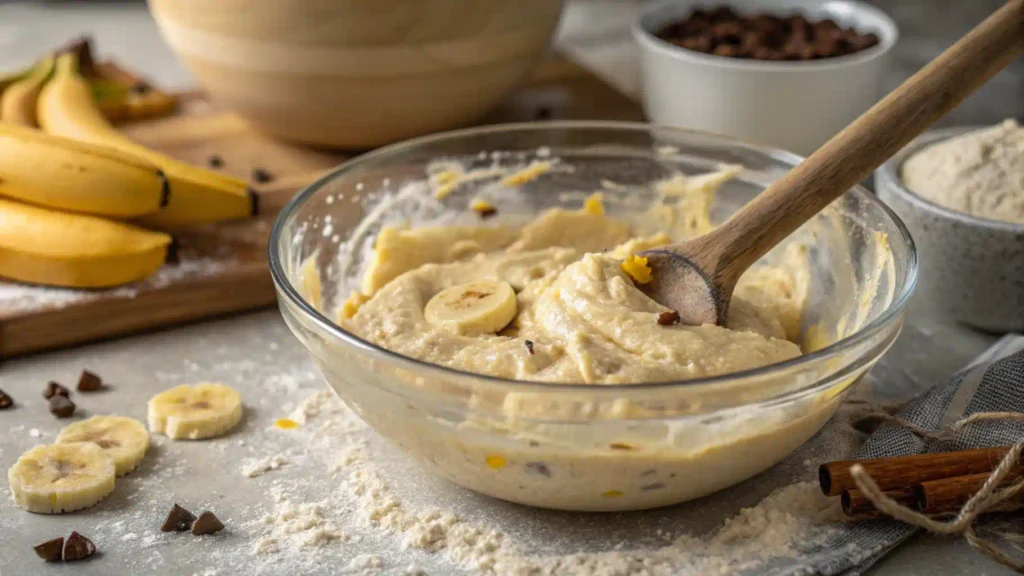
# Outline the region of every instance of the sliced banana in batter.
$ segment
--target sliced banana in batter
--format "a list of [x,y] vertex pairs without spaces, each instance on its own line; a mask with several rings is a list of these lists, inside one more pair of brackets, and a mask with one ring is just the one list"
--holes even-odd
[[481,280],[450,287],[436,294],[426,305],[424,311],[424,318],[433,325],[449,327],[462,334],[496,333],[509,324],[514,318],[517,312],[516,294],[510,284],[501,280]]
[[81,442],[38,446],[23,454],[8,471],[8,479],[14,499],[18,506],[31,512],[46,514],[59,514],[83,509],[94,505],[113,492],[115,485],[115,460],[95,443]]
[[150,432],[161,433],[172,439],[202,439],[215,437],[226,433],[239,423],[242,413],[241,398],[238,392],[225,384],[203,382],[193,386],[183,385],[172,388],[154,396],[148,403],[148,420]]
[[135,419],[123,416],[95,416],[86,420],[75,422],[61,430],[56,439],[56,443],[89,442],[97,445],[113,458],[117,476],[122,476],[134,470],[142,461],[149,447],[151,437],[143,424]]

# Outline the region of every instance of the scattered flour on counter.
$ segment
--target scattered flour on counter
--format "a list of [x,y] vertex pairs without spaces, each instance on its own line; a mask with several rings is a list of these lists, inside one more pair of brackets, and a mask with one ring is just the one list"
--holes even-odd
[[349,572],[375,572],[382,568],[384,564],[381,556],[370,554],[360,554],[352,559],[348,565],[346,571]]
[[323,412],[332,413],[336,413],[340,411],[337,405],[342,405],[341,401],[335,397],[331,391],[327,390],[322,390],[308,397],[296,408],[289,414],[288,418],[300,424],[306,424],[309,420],[317,417]]
[[601,576],[625,576],[642,573],[656,576],[730,574],[753,568],[771,559],[795,556],[799,546],[809,546],[825,540],[832,532],[826,524],[843,520],[838,505],[822,496],[816,484],[811,482],[792,485],[776,491],[755,507],[746,509],[726,522],[716,533],[706,538],[683,536],[666,547],[558,556],[532,556],[525,554],[513,540],[498,530],[461,521],[455,515],[434,509],[412,512],[405,509],[376,472],[357,469],[349,478],[349,486],[359,497],[359,511],[365,522],[401,536],[401,547],[442,553],[461,567],[485,574],[525,574],[551,576],[570,574]]
[[282,454],[278,454],[261,459],[255,460],[249,460],[244,463],[242,469],[243,476],[250,478],[261,476],[272,470],[276,470],[290,463],[290,460]]
[[283,498],[272,514],[265,516],[261,522],[264,531],[252,549],[257,554],[270,554],[279,552],[283,546],[293,550],[303,550],[319,548],[335,542],[349,541],[350,537],[326,518],[326,512],[330,507],[329,502],[305,503],[298,504]]
[[[450,512],[434,507],[417,507],[401,501],[378,470],[366,439],[356,432],[368,432],[366,425],[329,390],[308,397],[289,413],[290,418],[302,424],[302,441],[310,452],[330,455],[325,462],[332,473],[342,474],[342,483],[328,501],[300,504],[287,499],[288,490],[278,486],[275,493],[276,509],[261,522],[262,533],[253,550],[258,554],[288,553],[299,554],[337,542],[357,543],[368,527],[396,538],[395,548],[441,555],[458,567],[480,574],[623,576],[642,574],[653,576],[726,575],[757,568],[770,560],[795,556],[801,548],[825,541],[843,517],[837,501],[823,497],[815,482],[807,482],[784,487],[724,522],[714,533],[700,537],[684,535],[663,546],[631,550],[619,545],[609,551],[545,556],[526,552],[527,543],[486,522],[469,522]],[[361,573],[379,569],[380,556],[364,554],[353,559],[345,571]],[[423,574],[416,566],[408,567],[406,574]]]

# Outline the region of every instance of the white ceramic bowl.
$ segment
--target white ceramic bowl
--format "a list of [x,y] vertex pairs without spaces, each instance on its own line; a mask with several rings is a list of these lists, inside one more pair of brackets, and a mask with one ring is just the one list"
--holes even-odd
[[709,55],[681,48],[659,39],[655,34],[666,25],[683,19],[693,10],[708,4],[697,0],[675,0],[656,3],[643,10],[633,30],[640,49],[641,75],[645,112],[653,123],[699,129],[729,135],[743,140],[787,149],[806,155],[813,151],[876,102],[882,94],[881,83],[891,50],[899,37],[896,23],[880,10],[865,3],[845,0],[745,0],[727,4],[740,13],[783,15],[800,13],[812,20],[831,18],[842,26],[877,34],[881,43],[869,49],[852,55],[805,62],[758,61]]
[[1024,224],[998,221],[966,214],[938,205],[909,190],[903,183],[901,175],[904,162],[912,156],[932,145],[980,129],[976,126],[942,129],[927,132],[894,156],[875,173],[875,188],[880,198],[900,216],[911,232],[919,250],[922,295],[961,323],[992,332],[1024,331]]
[[560,0],[490,0],[486,2],[453,2],[449,0],[227,0],[200,3],[193,0],[149,0],[149,6],[164,38],[211,94],[258,128],[275,136],[307,143],[346,148],[368,148],[427,133],[470,124],[484,115],[529,74],[544,51],[557,25],[562,6]]

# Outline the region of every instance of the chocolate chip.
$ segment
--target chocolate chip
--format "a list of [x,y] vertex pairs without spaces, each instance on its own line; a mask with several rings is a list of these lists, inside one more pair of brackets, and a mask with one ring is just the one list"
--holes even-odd
[[664,26],[657,34],[660,39],[689,50],[731,58],[751,58],[759,60],[812,60],[847,55],[867,49],[879,43],[878,36],[872,33],[861,33],[851,28],[843,28],[833,20],[829,19],[813,22],[803,15],[780,17],[765,14],[740,15],[725,7],[708,12],[697,9],[683,20]]
[[179,264],[181,261],[180,253],[181,247],[180,243],[177,238],[172,237],[171,243],[167,246],[167,250],[165,260],[166,264]]
[[482,219],[486,219],[494,216],[498,213],[497,209],[491,206],[486,206],[476,210]]
[[679,313],[676,311],[670,311],[659,314],[657,321],[658,324],[664,326],[669,326],[679,324],[681,320]]
[[81,392],[91,392],[100,390],[103,386],[102,379],[97,375],[87,370],[83,370],[77,385],[77,390]]
[[545,463],[541,462],[527,462],[525,465],[527,472],[541,475],[547,477],[551,477],[551,472],[549,468]]
[[87,558],[93,556],[96,551],[96,547],[92,541],[78,533],[73,531],[64,544],[63,551],[63,557],[64,561],[75,561]]
[[175,503],[161,527],[160,530],[164,532],[175,531],[189,531],[197,517],[187,510]]
[[191,530],[193,535],[201,535],[212,534],[218,532],[224,528],[224,524],[210,511],[203,511],[192,525]]
[[58,418],[66,418],[71,416],[75,413],[76,406],[70,399],[64,396],[56,395],[49,400],[49,411]]
[[207,163],[211,168],[219,168],[223,167],[224,163],[223,158],[216,154],[208,156]]
[[133,95],[140,96],[144,95],[150,92],[152,88],[147,83],[143,82],[136,82],[128,89]]
[[14,403],[12,398],[4,392],[5,391],[0,390],[0,410],[4,410],[8,409],[12,407]]
[[62,559],[62,555],[64,543],[64,537],[59,537],[32,547],[37,555],[42,559],[49,562],[54,561],[58,561]]
[[274,180],[274,175],[268,171],[264,169],[258,167],[253,169],[251,174],[252,180],[258,183],[267,183]]
[[62,396],[66,398],[70,395],[69,390],[58,383],[53,381],[50,381],[44,390],[43,396],[47,399],[51,399],[55,396]]
[[531,355],[535,354],[534,345],[534,343],[530,340],[525,340],[525,346],[529,354]]

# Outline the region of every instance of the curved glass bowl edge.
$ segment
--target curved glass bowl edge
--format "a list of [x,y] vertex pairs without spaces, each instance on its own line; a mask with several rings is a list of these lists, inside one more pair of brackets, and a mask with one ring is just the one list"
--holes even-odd
[[[299,208],[336,176],[369,159],[396,153],[438,140],[496,132],[544,129],[614,129],[647,132],[656,131],[678,134],[707,135],[795,163],[802,159],[798,156],[788,152],[702,131],[651,125],[643,123],[604,121],[558,121],[554,122],[506,124],[457,130],[417,138],[384,147],[346,161],[301,191],[282,209],[273,226],[268,247],[271,273],[282,307],[286,305],[329,336],[377,360],[394,364],[400,368],[433,376],[459,379],[470,378],[518,392],[545,391],[563,391],[568,387],[563,384],[508,379],[462,371],[429,363],[384,349],[344,330],[305,300],[289,279],[280,253],[285,229]],[[916,286],[918,278],[918,261],[916,248],[908,230],[896,214],[873,194],[858,185],[851,189],[879,206],[893,222],[907,248],[906,280],[887,308],[857,332],[820,349],[781,363],[733,373],[690,380],[607,385],[603,384],[572,384],[574,393],[619,394],[655,390],[661,391],[684,386],[708,386],[728,382],[737,384],[777,375],[837,356],[868,341],[888,328],[900,329],[903,310]],[[759,402],[770,404],[833,385],[831,377]],[[851,365],[876,361],[880,354],[872,358],[861,358]]]

